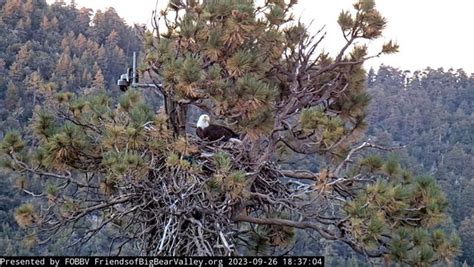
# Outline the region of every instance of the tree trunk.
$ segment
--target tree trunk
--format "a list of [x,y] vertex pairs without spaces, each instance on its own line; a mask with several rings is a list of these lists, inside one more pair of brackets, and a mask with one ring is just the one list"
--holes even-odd
[[188,108],[187,104],[178,104],[177,107],[177,112],[178,132],[178,137],[186,137],[186,126],[187,112]]
[[175,138],[184,137],[186,136],[186,125],[187,111],[188,109],[187,104],[181,104],[174,100],[172,96],[168,96],[164,98],[165,102],[165,109],[167,114],[169,118],[169,124],[170,128],[173,132],[173,135]]

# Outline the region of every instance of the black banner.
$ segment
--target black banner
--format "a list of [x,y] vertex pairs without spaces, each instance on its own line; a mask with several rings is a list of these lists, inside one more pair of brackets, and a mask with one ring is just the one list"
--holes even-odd
[[109,267],[134,266],[152,267],[157,266],[180,266],[217,267],[240,266],[324,266],[324,257],[4,257],[0,256],[0,267],[15,266],[43,266],[60,267],[64,266],[71,267],[94,266],[105,266]]

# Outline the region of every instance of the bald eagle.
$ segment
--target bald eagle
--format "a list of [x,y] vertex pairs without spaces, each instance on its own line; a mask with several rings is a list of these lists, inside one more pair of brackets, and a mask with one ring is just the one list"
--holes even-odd
[[207,114],[203,114],[198,119],[196,132],[197,136],[204,140],[213,141],[219,140],[219,139],[223,141],[227,141],[232,138],[238,138],[238,134],[237,134],[229,128],[221,125],[210,124],[210,118]]

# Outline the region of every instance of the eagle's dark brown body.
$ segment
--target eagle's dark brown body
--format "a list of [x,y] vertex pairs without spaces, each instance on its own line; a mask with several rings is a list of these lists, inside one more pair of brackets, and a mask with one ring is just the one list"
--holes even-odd
[[199,117],[197,124],[196,132],[197,136],[204,140],[211,141],[221,140],[222,141],[227,141],[231,138],[238,138],[238,134],[229,128],[221,125],[210,124],[210,118],[208,115],[204,114]]
[[223,141],[227,141],[231,138],[238,138],[238,135],[233,131],[225,126],[209,124],[211,125],[208,126],[203,129],[200,127],[197,128],[196,131],[197,136],[204,140],[213,141],[219,140],[219,139]]

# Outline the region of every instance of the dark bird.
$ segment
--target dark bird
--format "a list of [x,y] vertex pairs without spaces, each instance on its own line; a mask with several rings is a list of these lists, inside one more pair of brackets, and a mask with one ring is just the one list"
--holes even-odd
[[197,136],[204,140],[213,141],[219,140],[226,141],[232,138],[238,138],[238,134],[229,128],[221,125],[210,124],[210,118],[207,114],[202,114],[198,119],[196,132]]

